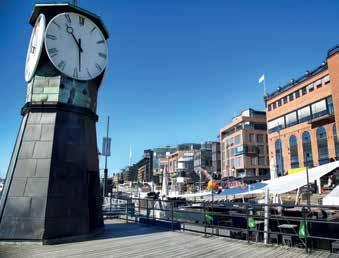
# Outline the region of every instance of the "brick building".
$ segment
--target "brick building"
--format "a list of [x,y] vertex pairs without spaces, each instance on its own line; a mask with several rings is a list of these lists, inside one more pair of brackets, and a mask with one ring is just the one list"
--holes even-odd
[[304,75],[296,80],[291,80],[290,83],[265,97],[267,109],[266,113],[268,129],[269,157],[276,167],[278,175],[286,174],[289,169],[301,167],[311,167],[320,165],[328,162],[332,159],[337,159],[339,155],[339,145],[337,137],[336,128],[338,128],[339,118],[339,46],[328,51],[326,61],[313,71],[306,71]]
[[220,142],[213,142],[212,145],[212,165],[213,169],[217,174],[221,174],[221,155],[220,146]]
[[221,158],[221,166],[222,176],[226,177],[231,176],[239,177],[260,176],[263,178],[267,178],[269,174],[268,152],[267,143],[267,137],[266,114],[262,111],[256,111],[252,109],[247,109],[238,116],[234,118],[228,125],[220,130]]
[[140,182],[149,182],[153,181],[153,151],[151,150],[144,150],[144,155],[142,159],[136,163],[137,177]]

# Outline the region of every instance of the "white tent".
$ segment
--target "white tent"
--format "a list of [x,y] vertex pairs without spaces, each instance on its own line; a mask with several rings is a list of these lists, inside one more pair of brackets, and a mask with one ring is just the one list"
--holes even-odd
[[[307,176],[304,170],[300,172],[295,174],[283,176],[270,180],[265,181],[261,183],[268,184],[263,188],[239,194],[239,195],[243,195],[254,194],[264,193],[268,187],[270,194],[281,194],[289,192],[297,189],[307,185]],[[312,183],[315,181],[319,181],[321,177],[333,171],[339,167],[339,161],[335,161],[327,164],[312,168],[308,169],[309,177],[309,182]],[[338,191],[338,196],[335,197],[339,200],[339,188]]]
[[323,198],[323,205],[339,205],[339,186],[336,186],[328,195]]
[[[299,188],[303,186],[307,185],[307,177],[305,171],[294,174],[284,176],[271,180],[263,182],[268,185],[261,189],[264,191],[267,187],[269,189],[270,193],[275,194],[280,194],[289,192]],[[331,172],[339,167],[339,161],[335,161],[327,164],[312,168],[308,169],[309,178],[309,182],[312,183],[316,180],[318,181],[321,177]]]
[[[297,189],[307,185],[307,176],[304,170],[298,173],[279,177],[274,179],[261,182],[267,185],[262,188],[242,193],[232,194],[229,195],[243,195],[264,193],[268,187],[270,194],[281,194],[289,192]],[[309,178],[309,182],[312,183],[317,180],[318,182],[321,177],[333,171],[339,167],[339,160],[334,162],[328,163],[320,166],[308,169]],[[202,192],[204,193],[187,194],[181,195],[177,196],[184,197],[195,197],[211,195],[211,192]],[[339,199],[339,189],[337,198]]]

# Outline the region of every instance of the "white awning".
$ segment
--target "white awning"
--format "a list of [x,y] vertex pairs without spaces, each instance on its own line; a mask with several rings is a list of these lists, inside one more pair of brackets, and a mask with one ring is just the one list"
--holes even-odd
[[339,205],[339,186],[336,186],[328,195],[324,197],[322,201],[323,205]]
[[[272,180],[264,181],[267,185],[266,187],[262,188],[263,192],[267,187],[271,193],[276,194],[280,194],[289,192],[308,184],[307,183],[306,172],[299,172],[299,173],[283,176]],[[319,180],[323,176],[331,172],[339,167],[339,161],[335,161],[327,164],[312,168],[308,169],[309,177],[309,182],[312,183],[316,180]]]

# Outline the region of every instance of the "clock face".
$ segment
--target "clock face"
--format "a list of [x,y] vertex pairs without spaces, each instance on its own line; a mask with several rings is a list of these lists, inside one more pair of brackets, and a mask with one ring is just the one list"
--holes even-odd
[[53,65],[61,72],[69,77],[79,80],[90,80],[96,77],[103,72],[106,66],[108,57],[107,47],[107,43],[100,29],[88,18],[82,15],[75,13],[63,13],[54,17],[48,24],[45,34],[45,45],[46,51]]
[[40,14],[37,19],[34,26],[31,36],[29,44],[26,58],[25,75],[25,79],[27,82],[31,80],[34,74],[37,67],[38,63],[41,53],[43,45],[44,36],[44,32],[46,27],[46,20],[44,15]]

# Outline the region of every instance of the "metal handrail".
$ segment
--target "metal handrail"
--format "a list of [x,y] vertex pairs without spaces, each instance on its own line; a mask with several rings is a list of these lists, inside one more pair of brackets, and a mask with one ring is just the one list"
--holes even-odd
[[[336,213],[339,213],[339,206],[304,205],[286,206],[275,204],[258,204],[240,203],[224,202],[225,206],[221,206],[217,203],[198,201],[188,201],[184,202],[185,206],[177,206],[184,203],[182,200],[162,200],[135,198],[131,197],[127,199],[116,196],[110,197],[126,204],[125,213],[120,215],[126,222],[131,221],[139,222],[140,218],[147,218],[155,223],[160,221],[171,223],[172,231],[175,224],[202,226],[204,227],[203,231],[198,231],[207,235],[207,228],[211,228],[212,235],[215,229],[218,231],[224,229],[231,231],[236,231],[245,232],[247,241],[251,241],[250,234],[262,234],[266,233],[271,234],[277,234],[281,236],[297,237],[307,251],[310,240],[318,240],[339,241],[339,235],[330,236],[321,234],[317,235],[312,232],[312,225],[321,224],[322,226],[327,225],[331,226],[335,225],[339,225],[339,221],[329,221],[328,218],[318,218],[308,217],[309,214],[315,213],[314,209],[331,210]],[[298,226],[293,229],[294,233],[282,232],[278,225],[282,224],[299,223],[303,221],[308,225],[309,235],[301,239],[297,231]],[[300,213],[300,217],[289,216],[276,214],[271,214],[266,217],[263,212],[266,205],[270,208],[284,208],[283,212],[291,208],[297,208],[296,212]],[[249,216],[256,220],[263,220],[268,219],[270,227],[268,231],[262,230],[258,227],[254,228],[249,228],[247,223]],[[223,208],[236,211],[242,211],[234,214],[224,213],[216,210],[216,208]],[[187,210],[181,208],[187,208],[187,204],[200,204],[201,206]],[[229,225],[220,225],[220,223],[215,223],[214,219],[221,222],[226,222],[226,218],[231,223],[225,223]],[[155,202],[161,201],[164,207],[155,207]],[[154,212],[163,212],[164,216],[159,218]],[[206,218],[210,215],[213,219],[209,224]],[[197,231],[196,229],[191,230],[184,227],[183,229],[189,231]],[[248,214],[250,209],[254,211],[253,215]],[[238,219],[242,220],[238,223],[233,222]],[[302,210],[309,209],[307,214]],[[185,216],[185,214],[191,214],[192,216]],[[259,210],[262,214],[257,214]]]

